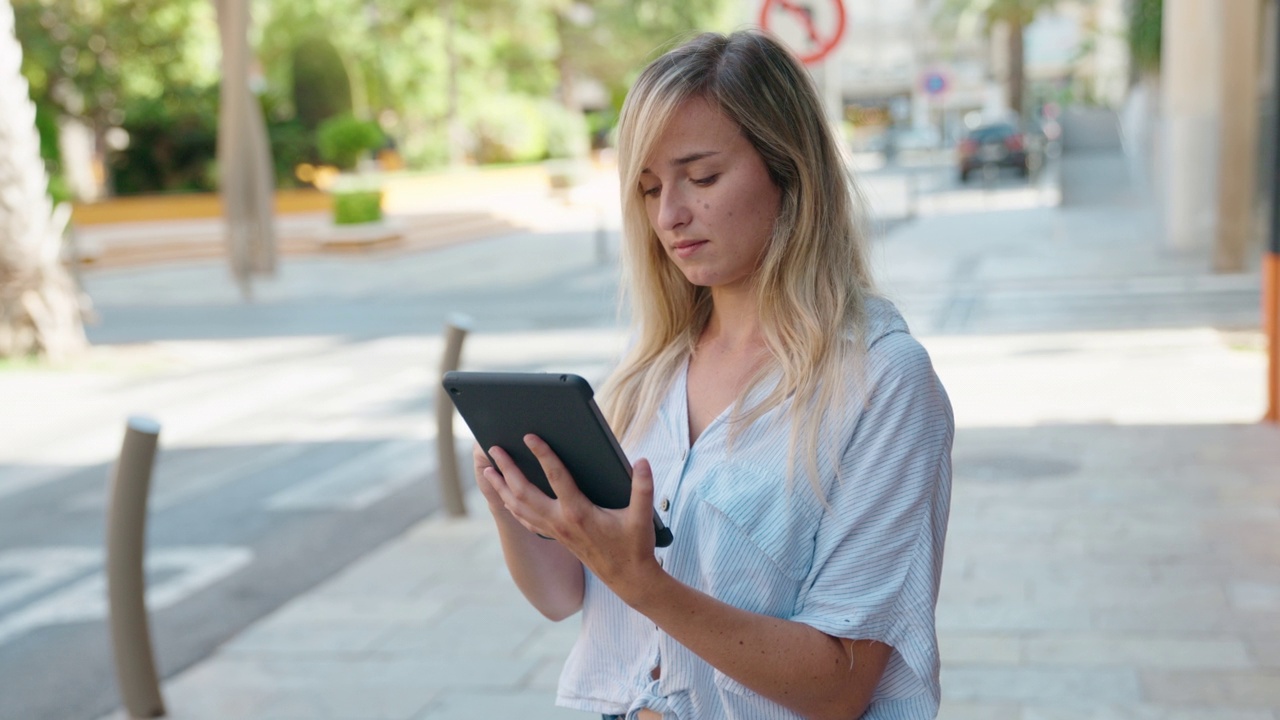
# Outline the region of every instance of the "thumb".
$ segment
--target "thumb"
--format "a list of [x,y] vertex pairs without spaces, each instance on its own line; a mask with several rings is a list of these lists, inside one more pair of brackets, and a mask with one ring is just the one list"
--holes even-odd
[[654,484],[651,466],[646,459],[641,459],[633,466],[631,493],[629,508],[633,512],[641,516],[646,523],[651,522],[654,496]]

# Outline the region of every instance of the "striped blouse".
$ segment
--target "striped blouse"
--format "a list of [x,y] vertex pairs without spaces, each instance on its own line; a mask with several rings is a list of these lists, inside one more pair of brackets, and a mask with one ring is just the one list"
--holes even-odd
[[[751,425],[731,433],[726,412],[712,422],[690,447],[685,371],[675,377],[654,422],[626,446],[631,459],[648,458],[654,471],[656,505],[675,537],[672,546],[655,550],[661,564],[676,579],[738,608],[806,624],[835,637],[879,640],[894,648],[864,720],[899,720],[937,717],[940,695],[935,615],[950,494],[953,419],[949,402],[926,353],[891,303],[876,299],[868,307],[867,353],[861,370],[850,369],[848,403],[831,414],[820,435],[818,466],[827,508],[810,488],[804,462],[797,461],[788,487],[789,403],[779,405]],[[633,717],[643,707],[680,720],[780,720],[800,717],[728,677],[666,635],[587,572],[581,630],[560,677],[557,703],[568,708]],[[856,386],[870,388],[865,404],[852,390]],[[759,400],[768,388],[757,388],[748,402]],[[660,679],[650,677],[654,666],[661,666]]]

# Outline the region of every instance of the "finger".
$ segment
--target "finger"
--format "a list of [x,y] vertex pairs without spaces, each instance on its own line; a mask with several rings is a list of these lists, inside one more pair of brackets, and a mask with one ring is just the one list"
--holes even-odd
[[630,503],[627,510],[634,522],[647,526],[652,532],[654,505],[654,482],[651,467],[647,459],[639,459],[633,467]]
[[538,460],[557,499],[575,502],[579,499],[586,500],[576,483],[560,459],[545,441],[532,433],[524,437],[525,444]]
[[494,446],[489,452],[497,466],[497,470],[501,476],[500,484],[504,486],[508,506],[513,501],[517,501],[530,507],[540,513],[547,513],[554,501],[548,497],[528,480],[516,464],[513,458],[500,447]]
[[492,465],[488,457],[478,442],[475,442],[472,449],[473,463],[477,469]]
[[493,501],[498,510],[505,512],[531,533],[548,536],[535,521],[526,515],[527,507],[511,496],[511,492],[502,482],[502,475],[492,468],[486,468],[484,472],[485,478],[491,488],[489,492],[493,492]]
[[513,502],[510,491],[506,484],[502,475],[494,468],[490,466],[482,469],[477,476],[481,478],[482,490],[486,497],[497,502],[504,507],[509,507]]

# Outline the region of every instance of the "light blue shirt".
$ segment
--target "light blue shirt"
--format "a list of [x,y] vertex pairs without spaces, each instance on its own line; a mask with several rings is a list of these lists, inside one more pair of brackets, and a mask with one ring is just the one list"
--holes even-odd
[[[797,460],[788,486],[789,403],[782,404],[731,437],[727,413],[713,421],[689,447],[686,372],[678,372],[654,422],[626,447],[631,459],[649,458],[655,477],[655,502],[675,537],[672,546],[655,550],[664,568],[676,579],[738,608],[806,624],[832,636],[882,641],[895,649],[863,720],[927,719],[937,716],[940,694],[935,615],[950,495],[953,419],[950,404],[927,355],[890,302],[874,299],[868,306],[867,350],[862,371],[850,367],[848,403],[831,413],[820,438],[818,468],[828,508],[813,493],[804,463]],[[624,603],[588,571],[580,634],[561,674],[558,693],[559,705],[591,712],[630,715],[644,707],[681,720],[781,720],[801,717],[719,672]],[[871,396],[865,404],[856,389],[864,379]],[[759,388],[749,401],[759,400],[769,388]],[[661,665],[660,679],[651,679],[652,668]]]

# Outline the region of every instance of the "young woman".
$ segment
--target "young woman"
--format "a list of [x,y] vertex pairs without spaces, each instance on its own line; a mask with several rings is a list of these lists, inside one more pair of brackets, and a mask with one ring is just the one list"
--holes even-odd
[[[851,181],[808,74],[782,46],[762,33],[705,34],[653,62],[640,76],[623,107],[618,143],[624,218],[624,256],[634,314],[634,342],[602,393],[607,416],[635,464],[630,507],[604,511],[585,499],[550,449],[532,434],[525,439],[542,463],[559,498],[553,501],[530,484],[500,448],[490,450],[497,468],[476,448],[476,476],[497,523],[509,571],[529,601],[553,621],[583,611],[581,634],[561,675],[558,704],[615,717],[683,719],[858,718],[899,720],[936,717],[940,695],[934,618],[950,492],[951,408],[928,358],[893,306],[873,294]],[[672,546],[655,550],[651,514],[655,506],[675,535]]]

